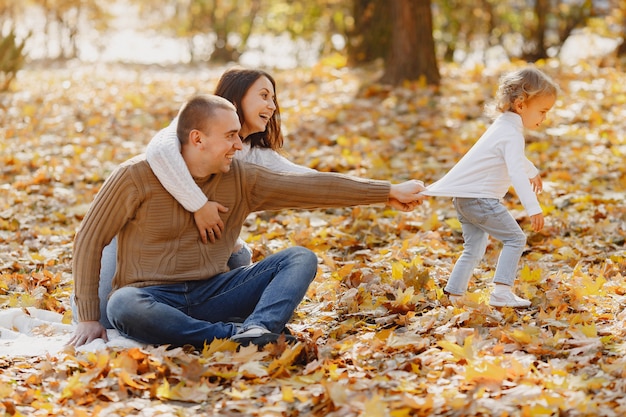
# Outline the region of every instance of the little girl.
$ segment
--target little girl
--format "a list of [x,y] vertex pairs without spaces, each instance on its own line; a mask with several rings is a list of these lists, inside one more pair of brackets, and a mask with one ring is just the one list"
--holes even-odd
[[526,244],[526,236],[516,221],[501,202],[509,187],[513,186],[530,219],[533,230],[538,231],[543,228],[544,222],[542,211],[535,194],[542,192],[542,182],[537,168],[525,157],[523,129],[537,129],[545,119],[546,114],[555,104],[558,87],[549,77],[534,67],[528,67],[506,75],[501,78],[495,104],[496,110],[501,113],[465,156],[440,180],[430,185],[424,193],[433,196],[453,196],[453,203],[462,227],[464,250],[454,267],[444,291],[448,294],[451,302],[457,306],[466,291],[474,269],[485,254],[489,235],[501,241],[503,245],[498,261],[494,277],[495,288],[490,297],[489,304],[495,307],[529,307],[531,302],[514,294],[511,290],[515,280],[518,264]]

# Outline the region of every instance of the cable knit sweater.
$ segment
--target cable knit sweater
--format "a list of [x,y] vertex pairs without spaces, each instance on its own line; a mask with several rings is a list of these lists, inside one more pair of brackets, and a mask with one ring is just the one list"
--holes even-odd
[[79,321],[98,320],[100,315],[98,292],[100,262],[103,248],[117,235],[118,249],[117,269],[113,281],[113,290],[126,286],[140,287],[192,280],[206,279],[228,270],[227,262],[246,217],[254,211],[294,208],[306,209],[387,203],[391,185],[385,181],[358,179],[335,173],[284,174],[274,172],[257,165],[234,160],[229,171],[194,180],[208,198],[229,207],[229,212],[220,213],[225,225],[222,237],[214,243],[202,244],[191,213],[183,208],[163,187],[142,155],[121,164],[104,183],[82,222],[75,239],[73,265],[73,274],[75,285],[75,298]]
[[[181,145],[176,133],[177,117],[167,127],[159,131],[148,144],[146,151],[146,158],[152,169],[163,185],[176,199],[186,209],[191,212],[199,210],[208,200],[206,196],[195,183],[181,155]],[[249,143],[243,142],[243,149],[236,152],[234,157],[240,160],[263,166],[278,172],[291,172],[296,173],[315,172],[313,169],[299,165],[293,163],[272,149],[256,147],[251,148]]]
[[512,184],[528,215],[533,215],[543,212],[530,183],[529,179],[535,177],[539,173],[537,169],[526,157],[524,152],[525,144],[522,120],[518,114],[511,112],[506,112],[498,117],[494,122],[474,145],[463,157],[444,177],[427,187],[423,194],[434,196],[465,197],[470,198],[491,198],[502,199]]

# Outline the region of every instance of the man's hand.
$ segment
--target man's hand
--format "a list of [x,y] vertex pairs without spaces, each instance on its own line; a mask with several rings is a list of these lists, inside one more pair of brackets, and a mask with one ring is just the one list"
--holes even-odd
[[541,193],[543,189],[542,180],[539,174],[529,180],[532,186],[533,191],[537,194]]
[[544,224],[544,217],[542,213],[541,213],[530,216],[531,224],[533,231],[537,232],[541,230],[543,228]]
[[78,347],[91,342],[96,339],[101,338],[106,342],[108,341],[106,330],[100,323],[99,321],[85,321],[83,322],[79,322],[71,338],[68,342],[68,345],[72,345]]
[[205,244],[209,242],[214,243],[216,239],[219,239],[224,226],[223,222],[219,215],[220,212],[227,212],[229,209],[216,202],[208,201],[204,206],[194,213],[194,219],[198,230],[199,230],[202,242]]
[[422,181],[414,180],[410,180],[399,184],[392,184],[390,191],[388,204],[395,208],[404,211],[412,210],[424,200],[427,196],[420,194],[422,191],[426,190]]

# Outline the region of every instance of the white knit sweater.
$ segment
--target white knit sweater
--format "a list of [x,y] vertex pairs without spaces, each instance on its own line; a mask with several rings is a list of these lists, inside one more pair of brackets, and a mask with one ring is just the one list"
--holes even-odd
[[539,171],[527,158],[524,153],[525,143],[522,119],[517,113],[507,112],[499,116],[468,152],[461,159],[444,177],[429,186],[423,194],[434,196],[465,197],[470,198],[491,198],[502,199],[512,184],[528,215],[540,214],[542,210],[529,180],[537,175]]
[[[181,146],[176,133],[177,117],[167,127],[159,131],[150,141],[146,150],[146,158],[151,168],[165,189],[188,211],[195,212],[207,203],[207,197],[198,186],[192,177],[181,155]],[[299,165],[293,163],[272,149],[255,147],[251,148],[249,143],[244,143],[242,150],[236,152],[235,158],[262,166],[277,172],[305,173],[314,171],[313,169]]]

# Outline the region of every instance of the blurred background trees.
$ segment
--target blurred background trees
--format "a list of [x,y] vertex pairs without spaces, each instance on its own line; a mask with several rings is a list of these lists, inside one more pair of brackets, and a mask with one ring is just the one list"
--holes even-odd
[[[580,32],[612,40],[617,53],[626,54],[626,46],[619,41],[626,33],[626,2],[619,0],[480,0],[473,2],[458,0],[282,0],[27,0],[0,0],[0,40],[12,45],[0,51],[3,74],[17,71],[19,66],[4,63],[18,51],[21,58],[54,60],[83,59],[86,46],[102,52],[108,48],[112,32],[128,29],[128,18],[120,25],[120,15],[135,15],[136,30],[178,40],[177,49],[187,57],[182,63],[192,64],[238,62],[246,54],[256,52],[262,56],[270,45],[289,42],[297,48],[284,51],[299,64],[312,55],[319,58],[333,56],[352,66],[375,64],[381,66],[381,82],[397,85],[406,80],[422,80],[435,86],[439,81],[438,62],[485,62],[494,51],[506,59],[523,59],[529,61],[558,56],[569,37]],[[166,55],[173,52],[164,47],[162,53]],[[262,66],[271,66],[272,62],[264,62]]]

